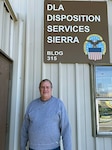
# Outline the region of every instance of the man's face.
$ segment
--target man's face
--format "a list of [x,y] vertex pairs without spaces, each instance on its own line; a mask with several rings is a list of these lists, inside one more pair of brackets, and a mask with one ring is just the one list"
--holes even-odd
[[52,93],[52,89],[51,85],[48,81],[44,81],[43,83],[42,81],[40,88],[39,88],[42,101],[43,100],[47,100],[51,98]]

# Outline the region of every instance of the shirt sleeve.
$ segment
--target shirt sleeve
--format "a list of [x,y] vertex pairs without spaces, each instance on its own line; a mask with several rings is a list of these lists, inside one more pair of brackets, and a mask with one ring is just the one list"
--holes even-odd
[[21,135],[20,144],[21,150],[26,150],[26,146],[28,141],[28,130],[30,122],[29,117],[27,111],[26,114],[25,114],[22,126],[21,131]]
[[62,139],[64,150],[72,150],[72,145],[71,132],[71,128],[68,117],[64,104],[62,102],[61,111],[61,118],[60,122],[61,128],[61,133]]

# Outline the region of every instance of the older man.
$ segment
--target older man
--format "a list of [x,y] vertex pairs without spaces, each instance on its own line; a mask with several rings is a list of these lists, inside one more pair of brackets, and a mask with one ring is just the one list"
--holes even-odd
[[25,150],[26,148],[27,143],[29,140],[29,150],[60,150],[60,138],[62,135],[64,150],[72,150],[71,137],[71,131],[69,122],[65,107],[64,106],[63,102],[59,99],[52,96],[52,84],[50,80],[46,79],[45,79],[41,81],[39,86],[40,94],[40,98],[38,98],[32,101],[29,105],[26,112],[23,123],[21,133],[21,150]]

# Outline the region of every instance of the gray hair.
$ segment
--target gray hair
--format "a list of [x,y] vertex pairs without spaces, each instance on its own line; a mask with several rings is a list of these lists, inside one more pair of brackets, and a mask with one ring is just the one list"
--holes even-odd
[[40,82],[39,87],[40,88],[42,83],[46,81],[48,81],[50,84],[52,89],[53,85],[52,87],[52,82],[48,79],[44,79]]

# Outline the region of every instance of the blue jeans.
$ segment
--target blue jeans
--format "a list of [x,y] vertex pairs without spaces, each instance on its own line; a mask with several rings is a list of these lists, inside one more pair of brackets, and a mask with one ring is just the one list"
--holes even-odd
[[[51,150],[60,150],[60,147],[56,148]],[[29,150],[35,150],[30,148],[29,148]]]

